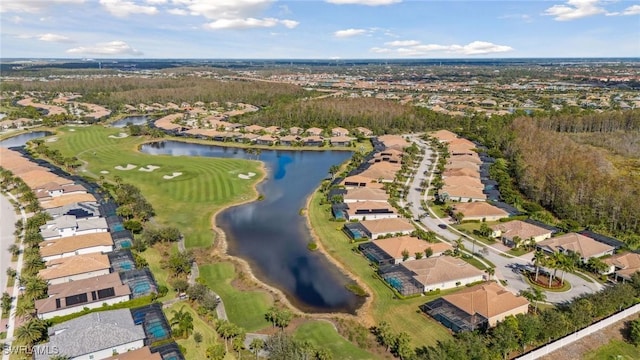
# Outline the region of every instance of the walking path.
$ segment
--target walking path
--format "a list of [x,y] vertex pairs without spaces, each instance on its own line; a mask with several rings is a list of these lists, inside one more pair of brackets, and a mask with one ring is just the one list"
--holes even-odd
[[[13,336],[15,329],[15,325],[16,311],[18,296],[17,298],[19,286],[18,281],[15,281],[11,293],[13,297],[11,305],[11,309],[7,330],[7,334],[4,343],[4,348],[10,348],[13,340]],[[20,252],[17,263],[16,268],[18,271],[18,277],[22,268],[23,260],[24,244],[21,242],[19,246],[20,248]],[[26,214],[23,208],[21,206],[20,210],[22,219],[24,224],[26,224]],[[2,360],[9,360],[10,351],[3,351]],[[12,194],[8,193],[6,194],[15,201],[18,199]],[[21,235],[24,235],[24,229]]]

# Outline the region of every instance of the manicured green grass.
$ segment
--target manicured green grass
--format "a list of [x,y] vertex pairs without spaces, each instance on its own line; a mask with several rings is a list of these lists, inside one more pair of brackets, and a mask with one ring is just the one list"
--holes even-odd
[[312,225],[324,248],[328,253],[339,261],[349,270],[365,282],[373,293],[374,300],[371,308],[373,320],[377,323],[384,321],[388,322],[393,330],[397,333],[404,331],[410,334],[413,346],[435,345],[438,340],[444,340],[452,338],[449,331],[444,327],[419,311],[419,306],[435,298],[430,296],[425,296],[403,300],[397,299],[389,288],[381,281],[374,277],[374,270],[364,256],[354,252],[353,247],[358,246],[350,242],[346,235],[340,230],[343,224],[329,221],[330,217],[330,205],[319,205],[322,194],[316,192],[313,196],[308,212]]
[[640,358],[640,348],[621,340],[613,339],[608,344],[586,354],[585,353],[584,360],[635,360]]
[[317,347],[324,348],[330,351],[335,359],[353,360],[358,359],[370,359],[375,358],[375,356],[359,348],[339,335],[330,323],[322,321],[309,321],[299,326],[294,333],[294,338],[298,340],[304,340],[308,341]]
[[272,298],[264,292],[258,291],[240,291],[231,286],[231,283],[236,276],[233,264],[226,262],[199,266],[200,273],[200,277],[205,279],[207,285],[222,298],[230,321],[242,327],[248,331],[255,331],[270,326],[270,323],[265,319],[265,315],[268,309],[272,306],[273,302]]
[[[172,319],[173,315],[173,311],[179,311],[183,309],[191,314],[194,326],[193,333],[186,339],[176,339],[177,343],[186,349],[185,358],[190,359],[206,359],[206,349],[219,341],[217,333],[212,326],[208,324],[198,316],[194,309],[190,306],[188,302],[179,302],[163,310],[168,321]],[[202,336],[202,341],[198,346],[196,343],[193,336],[194,332],[199,332]]]
[[[156,213],[156,221],[161,224],[176,226],[185,234],[187,248],[204,247],[212,245],[211,216],[215,211],[228,204],[250,199],[254,196],[253,186],[256,180],[246,180],[238,178],[238,174],[250,172],[260,173],[258,162],[245,160],[180,156],[159,156],[143,154],[135,150],[145,139],[136,137],[128,137],[120,139],[108,138],[124,130],[99,126],[88,127],[61,127],[57,133],[58,141],[46,144],[51,148],[59,150],[66,156],[74,156],[89,163],[82,175],[90,175],[96,178],[103,176],[106,180],[113,182],[115,176],[119,176],[124,182],[133,184],[139,187],[144,195],[154,206]],[[135,169],[126,171],[114,169],[115,165],[125,166],[129,164],[137,165]],[[161,167],[153,172],[138,171],[147,164]],[[170,175],[176,171],[184,174],[169,180],[162,179],[164,175]],[[107,175],[100,171],[108,171]]]
[[533,251],[529,249],[525,249],[525,248],[521,246],[522,247],[514,248],[510,249],[510,250],[506,252],[511,255],[519,257],[530,252],[532,252]]
[[164,269],[160,266],[162,258],[162,254],[156,248],[150,247],[140,254],[149,264],[149,268],[152,272],[155,279],[158,285],[162,285],[166,286],[169,290],[166,296],[158,299],[161,301],[171,299],[176,297],[176,293],[173,289],[169,282],[170,275],[168,270]]

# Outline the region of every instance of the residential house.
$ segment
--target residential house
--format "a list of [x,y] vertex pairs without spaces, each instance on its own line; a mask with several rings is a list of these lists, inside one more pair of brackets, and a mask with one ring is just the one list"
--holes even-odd
[[304,133],[304,129],[303,129],[299,127],[292,127],[288,129],[290,130],[289,131],[290,135],[294,135],[294,136],[298,135],[302,135]]
[[394,149],[402,151],[406,147],[410,145],[406,139],[399,135],[384,135],[377,138],[385,147],[385,149]]
[[350,137],[346,136],[334,136],[329,139],[331,145],[334,146],[342,146],[346,147],[350,146],[354,139]]
[[453,163],[457,162],[464,161],[470,162],[479,165],[483,164],[478,153],[473,152],[472,154],[470,154],[452,155],[449,159],[450,162]]
[[376,179],[358,174],[359,175],[354,175],[344,178],[340,184],[347,189],[364,188],[362,187],[377,189],[381,189],[385,186]]
[[259,145],[270,145],[268,146],[275,145],[277,142],[279,140],[271,135],[263,135],[259,137],[258,137],[255,142]]
[[398,264],[404,261],[416,260],[416,253],[422,254],[421,257],[427,257],[425,251],[430,248],[432,252],[432,256],[439,256],[448,250],[453,250],[452,246],[443,242],[430,243],[424,240],[410,236],[395,237],[375,240],[361,245],[361,250],[366,254],[368,258],[380,264],[386,263],[389,264]]
[[306,134],[309,136],[321,136],[324,130],[316,127],[311,127],[313,128],[309,128],[306,130]]
[[491,282],[470,287],[442,297],[425,304],[421,308],[435,319],[455,332],[476,330],[483,331],[489,327],[496,326],[499,321],[503,321],[508,316],[528,313],[529,301],[521,296],[516,296],[496,283]]
[[43,185],[34,191],[35,194],[39,201],[44,201],[49,200],[52,198],[64,195],[73,194],[83,194],[87,193],[86,189],[81,185],[73,184],[69,184],[61,185],[55,182],[51,182]]
[[594,257],[598,258],[607,255],[612,255],[615,249],[614,247],[597,241],[586,236],[575,233],[568,233],[539,242],[537,248],[546,252],[549,253],[559,252],[564,254],[572,252],[580,255],[582,261],[586,263],[589,259]]
[[46,209],[46,212],[54,218],[57,218],[61,216],[68,215],[74,216],[78,219],[91,218],[97,218],[101,216],[100,209],[100,205],[96,202],[77,202],[75,203],[69,204],[53,208]]
[[46,222],[46,224],[40,227],[40,232],[44,240],[49,240],[73,236],[97,233],[103,232],[107,232],[109,229],[105,218],[77,218],[73,215],[63,215]]
[[349,130],[346,129],[341,127],[336,127],[331,130],[331,133],[332,137],[347,137],[349,134]]
[[98,253],[92,253],[90,254],[80,255],[50,260],[45,263],[45,269],[40,270],[38,274],[42,279],[47,280],[50,285],[79,280],[109,274],[111,266],[108,255]]
[[390,218],[392,219],[369,220],[360,221],[360,225],[362,226],[367,237],[371,239],[376,239],[390,235],[408,235],[415,230],[414,226],[408,221],[402,218]]
[[380,182],[392,182],[395,180],[396,174],[401,168],[401,164],[395,164],[387,162],[381,162],[372,164],[365,170],[359,175],[366,177],[377,180]]
[[275,135],[279,134],[282,130],[280,127],[276,126],[271,126],[264,128],[264,132],[265,132],[268,134]]
[[110,359],[118,354],[122,354],[116,359],[155,360],[160,360],[159,356],[149,357],[142,356],[130,357],[129,354],[142,354],[136,351],[144,347],[146,336],[142,325],[135,325],[133,318],[129,309],[118,309],[91,313],[49,327],[49,341],[34,347],[33,352],[36,360],[45,360],[50,358],[52,349],[58,349],[60,356],[70,359]]
[[114,246],[110,233],[106,232],[95,233],[51,240],[39,243],[41,257],[45,262],[56,259],[68,257],[82,254],[99,253],[103,253],[112,251]]
[[96,202],[97,200],[93,194],[87,193],[82,194],[76,194],[64,195],[57,197],[44,201],[40,201],[40,206],[44,209],[50,209],[65,206],[71,204],[77,203],[92,202]]
[[443,143],[447,143],[458,138],[457,134],[447,130],[440,130],[438,131],[429,133],[429,135],[435,138],[439,141]]
[[109,274],[70,282],[65,282],[48,286],[48,297],[44,299],[36,300],[35,307],[38,318],[43,319],[49,319],[57,316],[66,315],[80,311],[84,308],[92,309],[101,307],[104,304],[110,305],[130,300],[131,296],[131,290],[128,285],[123,284],[118,273]]
[[[130,350],[124,353],[117,354],[103,360],[163,360],[162,356],[160,352],[152,352],[150,347],[146,346],[135,350]],[[168,358],[173,360],[175,358]],[[175,360],[179,360],[177,357]]]
[[387,203],[389,198],[388,194],[384,190],[380,189],[376,189],[365,187],[361,187],[357,188],[352,188],[345,191],[347,192],[343,195],[343,201],[346,203],[359,202],[363,201],[370,202],[380,202]]
[[244,142],[251,143],[255,143],[260,136],[260,135],[255,134],[251,133],[245,133],[238,139]]
[[291,146],[299,143],[301,139],[299,136],[291,135],[286,135],[288,136],[283,136],[279,138],[279,143],[282,145],[287,146]]
[[383,269],[382,277],[391,285],[403,295],[409,295],[431,291],[438,289],[443,290],[454,288],[477,282],[484,281],[484,272],[480,270],[461,259],[443,255],[442,256],[425,258],[417,260],[403,262],[394,268],[388,269]]
[[320,136],[308,136],[301,139],[303,146],[311,146],[320,147],[324,146],[324,140],[325,139]]
[[470,169],[476,171],[474,172],[479,172],[480,168],[479,164],[478,164],[474,162],[462,160],[458,160],[457,161],[456,156],[450,158],[445,166],[445,169]]
[[438,191],[438,196],[444,201],[449,200],[461,202],[466,202],[470,201],[475,202],[482,202],[486,201],[487,197],[483,191],[484,189],[477,186],[463,185],[452,186],[446,184]]
[[355,202],[347,203],[344,212],[344,216],[348,221],[359,220],[357,221],[367,220],[390,219],[399,217],[394,208],[389,204],[385,202],[367,201]]
[[265,130],[265,128],[261,126],[257,125],[253,124],[255,125],[250,125],[245,127],[244,130],[249,133],[254,133],[256,134],[261,132]]
[[453,203],[453,209],[454,213],[462,213],[463,215],[462,221],[472,220],[489,221],[497,221],[503,218],[509,217],[509,212],[484,202],[468,202],[466,203]]
[[609,269],[604,274],[613,274],[616,281],[622,280],[623,281],[631,281],[634,274],[640,271],[640,254],[631,252],[620,254],[616,254],[608,258],[603,259],[603,262],[609,265]]
[[512,221],[501,223],[491,226],[492,232],[491,236],[495,238],[500,238],[506,246],[515,246],[514,238],[518,238],[523,242],[531,240],[535,241],[537,243],[551,237],[553,231],[519,220]]
[[480,178],[480,175],[478,171],[466,168],[459,168],[457,169],[446,169],[442,174],[443,179],[449,177],[467,176],[470,177]]
[[357,127],[354,131],[355,133],[360,134],[360,135],[365,137],[369,137],[373,136],[373,131],[370,130],[370,129],[362,127]]

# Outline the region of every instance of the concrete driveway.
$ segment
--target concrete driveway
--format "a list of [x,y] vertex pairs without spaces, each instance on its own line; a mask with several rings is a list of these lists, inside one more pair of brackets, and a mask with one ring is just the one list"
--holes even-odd
[[[470,251],[475,248],[475,252],[479,252],[483,248],[487,249],[483,252],[483,257],[495,264],[495,278],[506,281],[506,287],[515,294],[530,287],[517,269],[532,264],[533,254],[526,254],[520,257],[515,257],[495,247],[478,242],[473,242],[472,238],[449,225],[450,220],[437,218],[436,214],[429,208],[429,216],[420,218],[420,223],[429,230],[433,231],[443,240],[450,242],[462,238],[464,247]],[[410,184],[410,189],[406,200],[412,204],[410,208],[414,219],[426,212],[421,206],[421,200],[426,200],[427,191],[422,195],[420,190],[420,183],[425,178],[424,174],[428,169],[431,173],[437,164],[437,160],[431,161],[432,150],[428,144],[415,135],[410,138],[425,150],[425,155],[417,169],[416,174]],[[582,294],[595,292],[600,290],[604,287],[598,282],[590,282],[573,274],[567,273],[564,278],[571,284],[571,289],[564,292],[546,292],[547,302],[556,303],[566,302]],[[429,186],[433,178],[431,174],[427,179]]]

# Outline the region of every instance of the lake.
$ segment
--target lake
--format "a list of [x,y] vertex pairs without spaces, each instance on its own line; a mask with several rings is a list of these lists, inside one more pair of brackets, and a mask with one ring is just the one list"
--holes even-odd
[[134,125],[145,125],[151,118],[147,116],[129,116],[124,118],[123,118],[113,122],[110,125],[113,127],[120,128],[124,128],[130,123]]
[[25,133],[5,139],[0,142],[0,147],[4,147],[6,148],[24,146],[28,141],[33,139],[40,138],[52,135],[52,133],[47,131],[35,131],[33,132]]
[[[308,251],[307,245],[312,239],[306,224],[306,217],[299,214],[300,209],[305,207],[307,199],[326,176],[331,166],[340,164],[350,158],[351,152],[331,151],[304,151],[262,150],[258,160],[265,162],[268,173],[266,179],[258,185],[258,192],[264,196],[264,200],[232,207],[221,212],[215,221],[227,236],[229,254],[245,259],[259,279],[281,290],[294,305],[307,312],[354,312],[365,301],[344,288],[351,281],[345,276],[321,253]],[[256,155],[248,154],[242,149],[200,144],[192,144],[175,141],[163,141],[143,145],[140,151],[150,154],[256,159]]]

